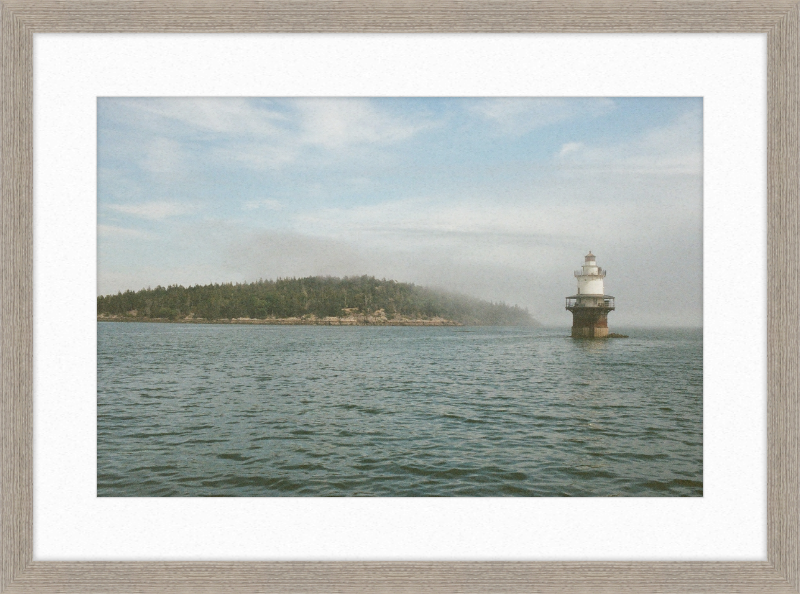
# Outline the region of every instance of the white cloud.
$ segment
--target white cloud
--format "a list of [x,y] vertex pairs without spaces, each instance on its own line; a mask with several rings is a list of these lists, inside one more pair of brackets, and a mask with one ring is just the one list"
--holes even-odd
[[106,207],[114,211],[140,218],[151,220],[160,220],[171,217],[179,216],[194,211],[195,206],[173,202],[153,201],[128,205],[122,204],[110,204]]
[[602,173],[649,174],[677,174],[702,175],[703,156],[702,151],[702,115],[698,112],[688,112],[667,125],[646,130],[640,135],[625,142],[595,146],[572,142],[563,145],[558,154],[559,166],[562,170],[570,169],[588,174],[594,172]]
[[182,123],[196,130],[210,131],[224,135],[236,134],[241,135],[274,135],[279,129],[276,124],[285,118],[280,112],[268,109],[269,104],[262,102],[255,103],[249,100],[240,98],[155,98],[142,100],[138,99],[127,100],[123,105],[145,117],[167,119]]
[[211,153],[213,161],[218,164],[229,163],[258,171],[269,170],[276,170],[295,161],[300,153],[297,143],[291,140],[286,140],[280,143],[274,144],[247,142],[233,142],[222,148],[212,149]]
[[[350,208],[330,208],[294,217],[294,228],[307,234],[331,239],[357,241],[360,245],[404,250],[435,249],[449,246],[460,249],[463,259],[497,261],[499,250],[515,265],[534,257],[536,251],[543,246],[593,239],[598,242],[608,233],[614,233],[622,241],[638,242],[656,234],[670,234],[678,232],[700,218],[702,206],[699,200],[675,199],[673,189],[691,187],[691,181],[684,181],[673,187],[649,189],[652,180],[646,176],[635,176],[629,180],[606,180],[600,185],[595,179],[573,182],[566,192],[557,179],[542,183],[537,190],[538,197],[517,195],[501,200],[494,196],[464,198],[430,197],[392,201]],[[654,212],[669,211],[669,216],[653,220]],[[637,199],[644,191],[648,192],[647,201]],[[544,261],[536,266],[547,266]]]
[[150,238],[149,234],[143,231],[135,229],[125,228],[117,226],[102,224],[98,224],[98,235],[102,237],[135,238]]
[[173,174],[180,173],[185,169],[182,145],[176,141],[163,138],[155,138],[147,147],[144,156],[139,163],[144,170],[154,173],[162,173]]
[[128,201],[135,198],[141,194],[142,189],[138,180],[134,179],[125,171],[118,168],[98,167],[98,191],[106,200],[111,199],[118,202]]
[[272,199],[264,199],[260,200],[257,200],[245,202],[243,206],[243,210],[256,210],[261,209],[277,211],[282,209],[283,205],[279,201]]
[[563,144],[559,152],[559,156],[563,157],[569,154],[580,150],[584,148],[584,144],[580,142],[570,142]]
[[[435,125],[434,121],[420,114],[399,115],[376,105],[368,99],[322,98],[292,100],[284,110],[277,110],[274,103],[230,98],[170,98],[166,99],[136,99],[120,101],[119,107],[128,111],[130,118],[163,134],[164,129],[179,124],[189,133],[210,133],[225,141],[223,145],[211,148],[209,155],[217,162],[230,162],[255,170],[279,169],[300,159],[305,148],[321,148],[336,152],[357,145],[385,145],[403,141]],[[176,172],[186,163],[181,143],[160,138],[150,144],[140,164],[145,170],[155,173]]]
[[570,99],[552,98],[500,98],[474,101],[471,105],[471,111],[494,123],[505,133],[517,135],[526,133],[539,128],[581,117],[596,117],[607,114],[615,108],[613,100],[605,98]]
[[435,125],[433,121],[417,117],[397,117],[384,110],[377,109],[370,101],[363,99],[330,99],[322,100],[310,99],[296,102],[296,107],[301,116],[302,142],[306,144],[315,145],[334,149],[356,144],[388,144],[405,140]]

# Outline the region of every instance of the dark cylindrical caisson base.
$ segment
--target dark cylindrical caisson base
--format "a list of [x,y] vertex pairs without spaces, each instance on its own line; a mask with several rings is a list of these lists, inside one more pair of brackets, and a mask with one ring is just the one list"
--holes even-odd
[[608,336],[609,332],[607,318],[610,309],[603,307],[576,307],[571,309],[573,316],[572,337],[577,338],[604,338]]

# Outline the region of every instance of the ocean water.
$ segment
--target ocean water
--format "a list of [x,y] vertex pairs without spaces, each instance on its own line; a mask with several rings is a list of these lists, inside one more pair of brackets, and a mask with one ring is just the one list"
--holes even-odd
[[210,325],[136,323],[98,323],[97,495],[115,497],[180,496],[702,496],[702,329],[613,329],[631,338],[599,341],[570,339],[568,328],[546,329],[491,327],[346,327]]

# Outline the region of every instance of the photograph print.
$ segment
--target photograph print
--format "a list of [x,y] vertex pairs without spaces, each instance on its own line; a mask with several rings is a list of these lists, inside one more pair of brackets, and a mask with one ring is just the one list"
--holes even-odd
[[703,497],[703,357],[702,304],[703,188],[703,102],[695,97],[501,98],[98,98],[97,345],[97,497]]

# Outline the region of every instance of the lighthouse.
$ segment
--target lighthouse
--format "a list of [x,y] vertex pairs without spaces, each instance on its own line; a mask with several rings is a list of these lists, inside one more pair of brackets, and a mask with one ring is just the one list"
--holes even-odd
[[615,309],[614,302],[614,297],[604,294],[604,279],[607,272],[597,265],[596,258],[590,250],[582,267],[573,273],[577,280],[577,294],[566,298],[566,309],[573,313],[572,338],[606,338],[609,334],[607,319],[608,313]]

